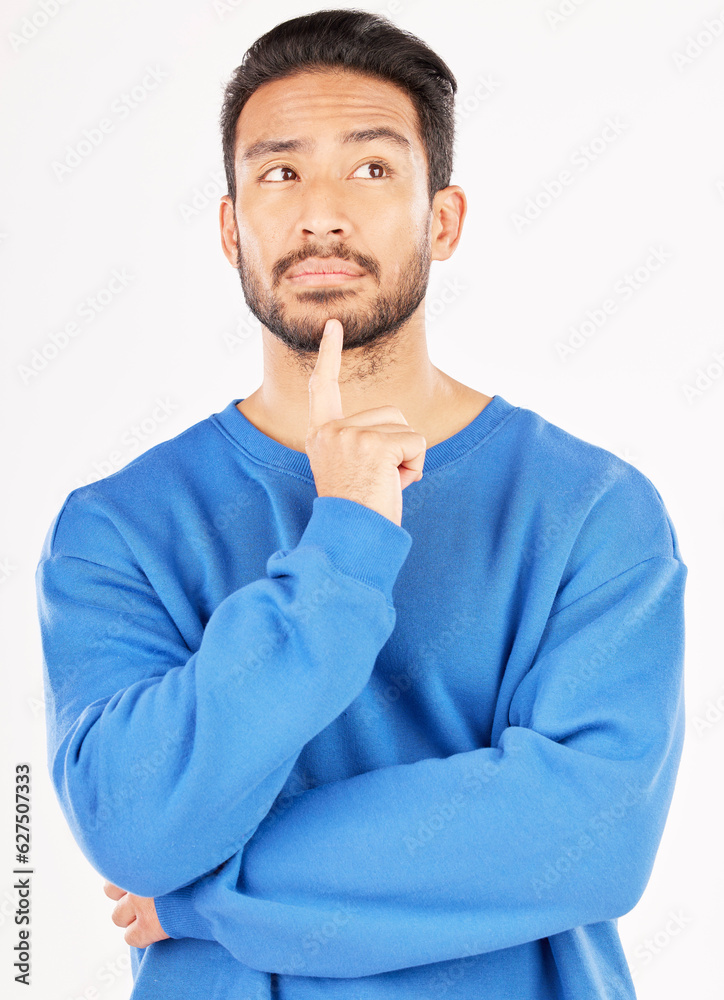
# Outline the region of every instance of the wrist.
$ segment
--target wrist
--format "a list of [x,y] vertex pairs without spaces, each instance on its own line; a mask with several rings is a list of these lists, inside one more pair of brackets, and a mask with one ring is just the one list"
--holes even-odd
[[215,940],[209,921],[198,912],[195,905],[195,884],[193,883],[166,894],[154,898],[157,917],[163,931],[172,938],[196,938],[204,940]]

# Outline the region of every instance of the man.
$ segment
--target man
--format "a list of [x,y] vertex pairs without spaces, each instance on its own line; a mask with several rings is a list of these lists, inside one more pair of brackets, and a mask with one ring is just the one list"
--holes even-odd
[[224,254],[238,270],[247,303],[263,324],[264,378],[260,387],[101,481],[72,491],[49,531],[37,573],[46,674],[49,769],[70,829],[117,904],[112,914],[133,950],[134,998],[391,997],[635,997],[615,921],[637,903],[648,881],[672,797],[683,741],[683,599],[687,571],[669,515],[654,485],[632,466],[521,408],[463,385],[431,365],[425,345],[424,301],[431,261],[449,259],[461,237],[466,196],[451,180],[455,80],[447,66],[422,42],[373,14],[324,10],[279,25],[254,43],[227,88],[221,123],[228,184],[220,216]]

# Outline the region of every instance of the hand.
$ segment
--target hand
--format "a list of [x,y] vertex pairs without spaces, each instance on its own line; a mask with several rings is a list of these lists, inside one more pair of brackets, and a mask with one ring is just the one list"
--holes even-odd
[[103,886],[105,894],[118,902],[111,915],[113,923],[121,927],[129,927],[123,938],[127,944],[143,949],[154,942],[171,937],[164,932],[158,919],[153,898],[136,896],[106,881]]
[[355,501],[374,510],[401,526],[402,490],[422,477],[426,446],[425,437],[410,428],[400,410],[392,405],[371,408],[344,418],[338,379],[341,362],[343,328],[339,320],[329,319],[325,326],[315,367],[309,381],[310,412],[305,447],[312,468],[318,495],[341,497]]

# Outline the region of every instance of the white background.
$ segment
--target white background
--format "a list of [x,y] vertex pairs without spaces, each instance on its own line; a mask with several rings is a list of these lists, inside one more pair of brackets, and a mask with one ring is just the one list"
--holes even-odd
[[[472,3],[389,0],[393,19],[432,45],[458,76],[459,133],[452,182],[462,185],[470,203],[462,240],[451,261],[434,262],[427,299],[431,361],[458,380],[523,407],[627,460],[652,479],[671,514],[687,566],[686,743],[673,803],[652,876],[641,902],[618,923],[640,1000],[722,996],[722,766],[724,743],[724,674],[721,657],[723,528],[721,435],[724,411],[722,295],[722,227],[724,223],[724,6],[690,0],[540,0]],[[47,773],[40,639],[35,606],[34,573],[45,532],[69,492],[255,390],[262,378],[260,327],[244,303],[237,273],[221,255],[217,203],[224,192],[218,118],[224,84],[254,38],[282,20],[317,9],[304,3],[195,0],[69,0],[44,19],[40,3],[5,1],[0,18],[2,77],[0,251],[4,305],[2,387],[4,509],[0,524],[0,610],[3,619],[2,816],[0,859],[0,988],[4,995],[58,1000],[129,997],[131,977],[123,931],[109,920],[113,904],[68,831]],[[33,775],[32,988],[14,984],[11,792],[15,763],[28,761]],[[611,297],[617,310],[563,359],[556,347]],[[55,167],[105,117],[114,123],[100,144],[61,177]],[[165,74],[125,118],[113,111],[115,99],[141,85],[150,66]],[[572,180],[528,225],[516,226],[515,215],[544,200],[545,187],[566,167]],[[127,273],[127,285],[88,320],[77,311],[106,288],[114,269]],[[74,319],[79,333],[53,354],[53,339]],[[627,297],[613,290],[634,272],[641,287]],[[653,247],[666,259],[654,272],[645,266]],[[603,139],[607,118],[619,122],[620,136]],[[575,165],[586,145],[594,158],[585,169]],[[152,418],[160,399],[168,401],[165,419]]]

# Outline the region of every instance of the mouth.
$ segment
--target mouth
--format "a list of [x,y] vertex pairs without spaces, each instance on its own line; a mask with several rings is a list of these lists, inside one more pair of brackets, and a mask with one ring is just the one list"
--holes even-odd
[[326,259],[310,258],[295,267],[287,277],[290,283],[300,285],[332,285],[359,280],[365,276],[365,272],[353,265],[338,258]]
[[357,281],[364,277],[364,274],[355,275],[342,272],[308,272],[288,277],[288,281],[293,284],[300,285],[334,285],[349,282]]

